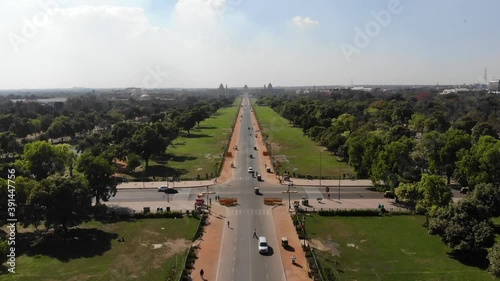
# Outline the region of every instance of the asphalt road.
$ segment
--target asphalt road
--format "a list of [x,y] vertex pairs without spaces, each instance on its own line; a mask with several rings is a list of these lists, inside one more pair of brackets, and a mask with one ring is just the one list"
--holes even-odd
[[[235,164],[236,167],[233,176],[244,180],[231,181],[229,186],[217,188],[218,195],[238,198],[238,206],[230,208],[227,216],[230,226],[225,229],[223,236],[223,243],[219,260],[217,280],[236,280],[240,281],[255,280],[274,280],[278,281],[285,280],[284,270],[279,252],[273,218],[270,207],[263,204],[263,197],[255,194],[254,187],[266,185],[265,183],[259,182],[248,173],[248,167],[252,167],[257,173],[263,173],[259,169],[259,157],[254,148],[256,141],[247,100],[244,100],[244,109]],[[255,228],[258,236],[267,236],[269,247],[269,254],[261,255],[258,251],[258,239],[252,237]],[[254,158],[249,158],[252,153]]]
[[[259,169],[260,155],[253,149],[256,145],[256,140],[247,99],[245,100],[243,117],[238,146],[235,157],[233,180],[226,184],[209,187],[210,197],[213,201],[215,194],[224,197],[233,197],[238,199],[238,206],[230,207],[227,213],[227,218],[230,224],[224,231],[217,275],[217,280],[232,280],[245,281],[256,280],[260,281],[269,280],[276,281],[285,280],[284,270],[279,252],[280,243],[276,236],[275,225],[270,207],[263,204],[263,197],[275,197],[285,199],[298,200],[305,196],[310,199],[327,198],[326,188],[313,187],[290,187],[291,193],[287,193],[288,187],[272,185],[257,181],[248,171],[248,167],[252,167],[259,174],[265,173]],[[167,194],[153,190],[120,189],[116,196],[111,198],[109,202],[136,202],[181,200],[194,201],[198,193],[207,192],[207,188],[183,188],[176,194]],[[330,195],[332,199],[337,199],[340,194],[340,199],[371,199],[384,198],[382,193],[370,190],[365,187],[347,186],[343,187],[330,187]],[[252,237],[255,228],[258,236],[267,236],[269,247],[269,255],[261,255],[258,251],[258,239]],[[453,196],[457,198],[464,197],[457,190],[453,190]],[[255,194],[254,189],[257,185],[260,189],[261,194]],[[251,159],[250,154],[254,155]]]

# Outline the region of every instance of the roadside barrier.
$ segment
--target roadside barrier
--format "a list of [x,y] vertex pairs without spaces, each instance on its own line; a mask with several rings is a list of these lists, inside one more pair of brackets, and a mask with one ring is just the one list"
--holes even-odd
[[237,205],[237,198],[220,198],[219,201],[220,204],[226,206],[232,206]]
[[282,203],[282,199],[280,198],[264,198],[264,204],[269,205],[281,205]]

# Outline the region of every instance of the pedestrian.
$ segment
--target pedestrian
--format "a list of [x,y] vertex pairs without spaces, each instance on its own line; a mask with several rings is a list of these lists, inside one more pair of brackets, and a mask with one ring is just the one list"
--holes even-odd
[[204,271],[202,268],[200,271],[200,275],[203,279],[204,275]]
[[330,201],[330,193],[328,193],[328,198]]
[[259,238],[258,237],[256,233],[256,229],[254,229],[253,237],[255,238]]
[[227,221],[228,228],[230,228],[230,223],[231,222]]

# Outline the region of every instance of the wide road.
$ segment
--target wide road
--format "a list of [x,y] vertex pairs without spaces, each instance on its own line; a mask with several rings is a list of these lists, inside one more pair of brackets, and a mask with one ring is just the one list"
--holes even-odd
[[[238,206],[228,208],[227,218],[231,225],[225,227],[223,235],[216,280],[261,281],[268,280],[277,281],[286,280],[279,250],[280,242],[277,238],[275,226],[270,207],[263,204],[263,197],[275,197],[282,198],[286,201],[290,195],[291,200],[298,200],[305,196],[310,199],[327,198],[325,187],[320,188],[311,186],[289,188],[294,193],[286,193],[288,187],[272,185],[257,181],[247,169],[251,167],[260,174],[266,172],[260,170],[260,157],[258,151],[254,150],[256,143],[255,133],[251,119],[251,115],[248,99],[244,97],[243,102],[244,109],[239,139],[238,148],[235,154],[235,167],[231,181],[221,185],[210,187],[210,192],[214,192],[221,197],[234,197],[238,199]],[[178,189],[179,193],[169,195],[153,190],[133,190],[121,189],[115,197],[111,198],[109,202],[127,202],[176,201],[181,200],[194,201],[198,193],[207,192],[206,188],[186,188]],[[371,199],[384,198],[382,193],[370,190],[365,187],[347,186],[336,187],[332,186],[329,191],[332,199],[337,199],[339,195],[341,199]],[[255,228],[258,236],[266,236],[269,246],[269,254],[261,255],[258,251],[258,240],[252,236]],[[454,189],[453,196],[459,198],[464,196]],[[262,194],[255,194],[254,189],[258,185]],[[213,201],[214,194],[210,194]],[[254,155],[251,159],[250,154]]]
[[[231,197],[238,197],[238,206],[229,208],[227,216],[231,226],[225,228],[223,235],[223,243],[220,254],[217,280],[259,281],[268,280],[285,280],[284,270],[279,252],[279,246],[270,207],[263,204],[263,197],[255,194],[254,187],[264,185],[264,183],[260,183],[247,171],[250,166],[260,174],[258,153],[254,150],[256,143],[248,99],[244,98],[243,104],[244,108],[235,165],[236,167],[232,177],[239,180],[230,181],[230,186],[220,187],[216,192],[226,194],[231,193]],[[258,236],[266,236],[269,246],[269,254],[261,255],[258,251],[258,240],[252,236],[255,228]],[[254,158],[249,158],[252,153]]]

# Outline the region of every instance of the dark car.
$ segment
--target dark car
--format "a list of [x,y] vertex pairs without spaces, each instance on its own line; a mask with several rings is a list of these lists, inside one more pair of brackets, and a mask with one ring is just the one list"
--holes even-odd
[[175,189],[171,187],[164,186],[160,186],[158,189],[159,192],[164,192],[168,194],[174,194],[179,192]]
[[385,191],[384,196],[386,198],[394,198],[395,196],[393,192],[391,191]]

